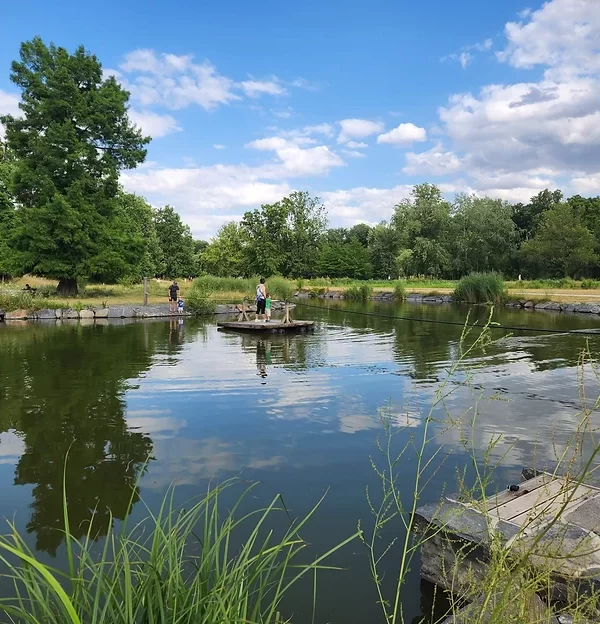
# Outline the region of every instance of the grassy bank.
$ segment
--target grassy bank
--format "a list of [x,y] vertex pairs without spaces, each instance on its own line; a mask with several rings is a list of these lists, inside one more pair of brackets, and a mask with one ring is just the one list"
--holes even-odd
[[[104,306],[143,303],[143,284],[89,284],[82,287],[77,297],[59,298],[56,294],[56,281],[29,276],[20,279],[0,284],[0,308],[8,311],[21,308],[34,309],[68,307],[100,307]],[[365,293],[393,292],[398,301],[410,293],[429,294],[451,294],[456,288],[459,281],[430,279],[374,280],[329,279],[323,278],[294,280],[275,276],[267,279],[267,286],[273,298],[282,300],[290,297],[299,290],[319,295],[329,292],[349,293],[349,298],[363,300]],[[509,298],[518,299],[524,298],[567,303],[582,302],[600,302],[600,281],[563,279],[559,280],[505,281],[506,292]],[[222,278],[211,276],[203,276],[195,280],[205,292],[210,292],[213,302],[238,302],[242,300],[253,301],[258,277],[248,278]],[[152,279],[149,283],[149,304],[166,303],[169,281]],[[184,300],[190,294],[191,284],[183,279],[178,280]],[[22,290],[27,282],[37,290],[35,297],[24,296]]]

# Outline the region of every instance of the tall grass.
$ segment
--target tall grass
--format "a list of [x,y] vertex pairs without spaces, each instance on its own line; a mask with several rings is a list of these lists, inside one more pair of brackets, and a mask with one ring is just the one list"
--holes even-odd
[[453,296],[456,301],[460,301],[468,303],[498,303],[502,301],[505,296],[505,288],[503,279],[498,273],[473,273],[462,278],[459,282],[454,291]]
[[394,286],[394,299],[397,301],[405,301],[406,299],[406,291],[402,283],[398,282],[396,282]]
[[287,300],[291,298],[295,291],[294,282],[280,276],[273,276],[266,280],[268,294],[271,294],[272,298],[282,300]]
[[[157,514],[148,511],[147,517],[130,529],[126,524],[120,532],[112,524],[100,552],[93,548],[94,535],[98,528],[92,516],[86,536],[80,542],[70,532],[66,490],[63,496],[64,527],[68,572],[62,573],[40,562],[13,525],[9,534],[0,538],[0,558],[14,584],[15,595],[0,598],[0,611],[8,615],[12,622],[58,624],[273,624],[285,621],[281,616],[281,599],[295,583],[306,575],[325,568],[323,562],[335,551],[354,539],[356,535],[351,536],[324,554],[303,563],[300,556],[307,545],[299,534],[318,506],[300,521],[290,521],[283,501],[278,495],[265,507],[243,515],[238,512],[242,501],[253,496],[254,484],[242,491],[233,507],[225,512],[220,501],[225,491],[241,483],[229,481],[209,489],[204,496],[181,507],[175,506],[173,489],[167,493]],[[274,537],[273,520],[287,520],[287,528],[280,537]]]
[[203,281],[195,280],[188,292],[185,298],[185,305],[188,311],[195,315],[201,316],[214,314],[215,310],[215,303],[212,289],[211,291],[210,285]]
[[344,290],[344,298],[346,299],[358,301],[367,301],[371,297],[373,290],[372,286],[368,283],[362,283],[362,284],[354,286],[349,287]]
[[0,309],[9,312],[16,310],[26,310],[35,311],[47,308],[52,309],[63,307],[59,302],[32,295],[24,292],[4,292],[0,291]]

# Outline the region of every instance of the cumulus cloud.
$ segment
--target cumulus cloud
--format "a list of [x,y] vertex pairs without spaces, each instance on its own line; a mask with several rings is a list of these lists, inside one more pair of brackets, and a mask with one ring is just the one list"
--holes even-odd
[[264,151],[274,151],[280,161],[272,165],[265,165],[260,168],[260,173],[265,177],[289,177],[319,175],[326,174],[333,167],[341,166],[345,164],[339,156],[324,145],[307,148],[302,148],[296,140],[289,140],[280,136],[264,138],[250,142],[247,147]]
[[360,149],[365,148],[369,145],[363,142],[352,141],[348,141],[346,144],[347,147],[351,149]]
[[130,109],[128,113],[129,117],[134,124],[141,128],[144,135],[148,135],[154,138],[159,138],[175,132],[181,131],[181,127],[179,127],[175,118],[167,114],[163,115],[149,111],[139,111],[135,109]]
[[[521,13],[519,21],[505,24],[506,45],[496,54],[499,61],[521,69],[542,68],[542,75],[531,80],[510,84],[488,84],[475,93],[462,93],[451,96],[446,106],[440,108],[439,115],[443,131],[451,142],[451,150],[465,167],[474,186],[505,199],[526,198],[546,187],[571,178],[573,188],[597,192],[595,182],[600,169],[600,3],[593,0],[549,0],[539,10]],[[407,169],[435,170],[436,153],[421,157],[413,154],[407,161]],[[437,154],[437,161],[450,163],[456,169],[456,162],[448,155]],[[540,168],[558,173],[552,176],[536,175]]]
[[424,142],[427,138],[426,130],[411,123],[402,123],[395,128],[385,133],[381,134],[377,137],[377,143],[381,144],[404,145],[408,145],[414,142]]
[[393,206],[402,200],[408,198],[412,187],[408,185],[399,185],[391,188],[379,188],[357,187],[346,190],[328,191],[319,194],[328,209],[329,216],[333,223],[341,226],[350,227],[361,221],[373,225],[384,219],[389,219],[391,215]]
[[352,119],[345,119],[338,122],[341,128],[338,138],[338,143],[346,143],[354,139],[362,139],[382,131],[384,127],[383,123],[364,119],[350,118]]
[[226,149],[226,146],[222,144],[213,144],[213,148],[219,150]]
[[406,166],[403,168],[403,172],[409,175],[432,175],[439,176],[456,173],[463,167],[463,163],[461,159],[451,151],[445,149],[443,145],[439,143],[428,151],[418,153],[410,152],[406,154]]
[[206,110],[213,110],[217,107],[241,100],[243,96],[254,99],[263,95],[278,96],[287,94],[287,90],[280,79],[275,76],[265,79],[259,79],[252,76],[238,82],[218,72],[215,66],[207,60],[200,62],[195,61],[193,56],[158,53],[151,49],[139,49],[126,54],[118,69],[105,69],[105,75],[112,75],[128,89],[134,102],[141,107],[162,106],[174,110],[181,109],[191,105],[197,105]]

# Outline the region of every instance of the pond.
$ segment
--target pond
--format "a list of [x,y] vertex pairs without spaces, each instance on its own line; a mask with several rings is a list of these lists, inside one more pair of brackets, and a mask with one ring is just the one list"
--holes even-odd
[[[0,517],[14,521],[43,560],[59,566],[63,555],[61,495],[65,454],[69,452],[66,476],[72,526],[83,535],[91,510],[123,520],[140,470],[145,466],[135,498],[156,509],[169,485],[174,483],[179,501],[201,493],[211,481],[234,477],[261,482],[253,504],[260,504],[280,492],[292,516],[303,516],[325,494],[324,500],[304,531],[313,551],[323,552],[371,521],[365,490],[377,491],[378,481],[370,460],[378,461],[377,439],[383,435],[381,411],[392,419],[400,447],[413,435],[417,441],[437,387],[446,380],[453,391],[442,408],[450,417],[468,422],[477,403],[477,416],[465,450],[465,428],[439,426],[432,447],[443,444],[446,460],[428,483],[421,500],[438,500],[444,486],[455,487],[455,470],[470,466],[469,451],[482,459],[490,444],[495,444],[487,460],[501,463],[495,478],[500,488],[518,479],[522,467],[551,460],[577,426],[581,402],[577,363],[584,347],[597,354],[600,336],[492,329],[493,343],[469,353],[464,363],[471,382],[465,386],[465,370],[447,381],[449,366],[458,356],[467,307],[424,304],[352,304],[337,301],[296,308],[296,317],[316,320],[315,334],[259,336],[219,332],[214,323],[189,319],[85,326],[78,324],[0,324]],[[363,544],[356,540],[332,558],[343,570],[325,574],[318,598],[317,622],[382,622]],[[600,318],[498,309],[492,319],[504,325],[563,331],[600,328]],[[420,588],[417,560],[409,576],[403,601],[407,622],[427,609],[427,587]],[[286,607],[296,624],[311,622],[312,581],[291,593]],[[407,498],[412,494],[416,454],[409,451],[398,465],[399,484]],[[470,320],[486,321],[487,307],[470,310]],[[392,553],[388,565],[388,584],[397,566]],[[593,399],[598,395],[594,379],[586,390]],[[131,514],[140,518],[145,512],[140,501]],[[400,536],[401,528],[388,527],[388,537]],[[395,320],[394,315],[408,316],[423,320]]]

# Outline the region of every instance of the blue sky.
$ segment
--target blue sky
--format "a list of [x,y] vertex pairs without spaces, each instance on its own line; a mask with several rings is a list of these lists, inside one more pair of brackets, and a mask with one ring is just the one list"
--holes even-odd
[[17,112],[18,94],[9,79],[10,61],[18,56],[20,42],[37,34],[71,50],[82,42],[131,92],[131,117],[153,138],[145,165],[123,175],[123,186],[144,196],[155,205],[173,204],[198,237],[209,237],[224,223],[265,202],[275,201],[292,190],[305,189],[320,196],[327,205],[332,225],[351,225],[359,221],[373,223],[390,216],[394,204],[407,196],[412,185],[425,181],[437,182],[450,198],[457,192],[473,192],[513,201],[524,200],[545,187],[561,187],[566,193],[600,194],[600,3],[595,0],[503,0],[499,2],[428,0],[413,1],[267,2],[104,2],[102,6],[64,0],[48,11],[48,2],[32,0],[4,7],[0,31],[0,112]]

